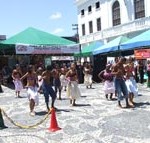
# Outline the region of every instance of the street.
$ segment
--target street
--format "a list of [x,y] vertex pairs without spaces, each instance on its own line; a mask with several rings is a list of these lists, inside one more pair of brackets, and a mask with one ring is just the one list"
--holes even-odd
[[[3,114],[4,123],[8,128],[0,130],[0,143],[150,143],[150,90],[144,85],[138,84],[139,92],[139,96],[135,97],[136,107],[127,109],[120,109],[117,105],[117,100],[112,101],[106,100],[103,91],[103,84],[93,83],[93,89],[88,89],[82,84],[79,85],[81,92],[81,97],[76,101],[77,105],[74,107],[70,106],[69,99],[66,95],[65,91],[62,92],[62,100],[56,100],[55,106],[58,108],[56,115],[58,126],[62,129],[55,132],[51,132],[48,128],[50,127],[51,115],[41,124],[33,128],[23,129],[13,125]],[[41,93],[39,96],[40,100],[40,104],[35,108],[36,116],[29,116],[29,109],[28,100],[26,96],[26,90],[24,89],[21,93],[22,98],[16,98],[14,89],[12,89],[2,86],[4,93],[0,93],[0,108],[6,112],[8,116],[16,122],[22,125],[28,126],[33,125],[39,122],[44,118],[47,113],[43,95]],[[124,100],[121,104],[125,105]]]

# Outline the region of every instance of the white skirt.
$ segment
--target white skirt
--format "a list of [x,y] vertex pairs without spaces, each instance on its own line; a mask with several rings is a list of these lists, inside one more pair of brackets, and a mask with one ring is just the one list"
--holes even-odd
[[68,82],[65,77],[65,75],[62,75],[60,76],[61,86],[65,87],[66,85],[67,87]]
[[114,82],[112,80],[111,82],[107,80],[104,82],[104,93],[106,94],[115,93],[115,89]]
[[86,86],[90,86],[92,83],[92,75],[88,74],[85,74],[84,77],[84,83]]
[[15,87],[15,91],[21,91],[23,88],[22,82],[18,79],[14,79],[16,80],[13,80]]
[[129,93],[133,93],[135,97],[136,96],[138,95],[138,90],[136,82],[134,78],[133,77],[129,77],[131,78],[127,79],[125,83],[126,83],[127,89]]
[[38,75],[38,90],[42,88],[41,87],[43,83],[43,79],[40,79],[43,77],[40,75]]
[[39,100],[38,91],[37,87],[27,87],[27,90],[28,98],[30,101],[32,98],[37,106],[39,104]]
[[67,95],[72,99],[76,99],[80,97],[81,95],[80,91],[78,87],[78,83],[75,81],[71,81],[67,86]]

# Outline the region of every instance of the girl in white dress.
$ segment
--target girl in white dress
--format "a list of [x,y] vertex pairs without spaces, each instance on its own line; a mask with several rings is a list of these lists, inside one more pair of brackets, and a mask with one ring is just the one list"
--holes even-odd
[[12,73],[13,82],[15,86],[16,97],[20,98],[21,96],[20,97],[20,92],[23,88],[23,85],[20,79],[20,75],[21,76],[18,70],[16,69],[14,69]]
[[110,94],[110,100],[114,99],[112,98],[114,93],[115,93],[115,88],[113,78],[113,76],[110,69],[111,68],[111,64],[107,64],[106,67],[106,69],[102,71],[98,74],[98,76],[104,83],[104,92],[107,99],[108,99],[108,94]]
[[78,79],[77,74],[76,67],[74,63],[72,63],[70,69],[66,74],[66,77],[68,80],[67,93],[70,98],[70,102],[72,106],[74,106],[77,104],[75,102],[77,98],[79,98],[81,95],[80,91],[78,87]]
[[127,65],[125,66],[126,74],[126,84],[129,94],[129,104],[134,107],[134,101],[133,100],[134,96],[137,96],[138,94],[138,90],[134,75],[135,75],[134,70],[134,65],[132,57],[130,57],[128,61],[129,61]]
[[90,85],[90,88],[92,88],[92,73],[91,75],[92,70],[90,66],[89,67],[88,63],[86,63],[83,71],[84,75],[84,83],[86,86],[87,89]]

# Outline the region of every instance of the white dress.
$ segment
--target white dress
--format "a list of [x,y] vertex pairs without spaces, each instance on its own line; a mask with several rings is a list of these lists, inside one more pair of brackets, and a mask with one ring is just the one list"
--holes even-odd
[[113,75],[109,72],[108,72],[105,70],[103,75],[105,80],[104,85],[104,93],[107,94],[115,93],[115,88],[113,79]]
[[27,92],[28,98],[30,101],[32,98],[37,106],[39,104],[39,100],[38,91],[37,87],[34,87],[30,86],[28,87],[27,88]]
[[36,76],[38,77],[38,91],[40,89],[43,83],[43,79],[40,79],[43,77],[40,75]]
[[22,83],[20,79],[14,79],[13,82],[15,86],[15,91],[20,91],[24,88],[23,87]]
[[126,83],[127,89],[129,93],[133,93],[135,97],[136,96],[138,95],[138,90],[136,82],[134,78],[135,77],[129,77],[131,78],[127,79],[125,83]]
[[65,87],[66,85],[67,87],[68,81],[66,79],[65,75],[61,74],[60,76],[61,86]]
[[106,80],[104,83],[104,92],[105,94],[109,94],[113,93],[114,94],[115,93],[115,89],[114,82],[112,81]]
[[76,99],[80,97],[81,95],[80,91],[78,87],[78,83],[75,81],[71,81],[68,83],[67,90],[67,95],[72,99]]
[[92,83],[92,75],[85,72],[88,72],[90,70],[86,68],[83,69],[85,70],[84,77],[84,83],[86,86],[90,86]]

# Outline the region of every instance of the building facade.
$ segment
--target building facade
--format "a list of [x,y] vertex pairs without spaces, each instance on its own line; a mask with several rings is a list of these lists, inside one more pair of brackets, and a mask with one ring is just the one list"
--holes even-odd
[[78,22],[79,36],[80,44],[83,46],[89,44],[90,42],[97,41],[102,41],[106,43],[121,35],[127,36],[127,37],[131,38],[145,31],[149,28],[150,28],[150,9],[149,11],[150,4],[150,0],[75,0],[76,6],[77,4],[78,14]]

